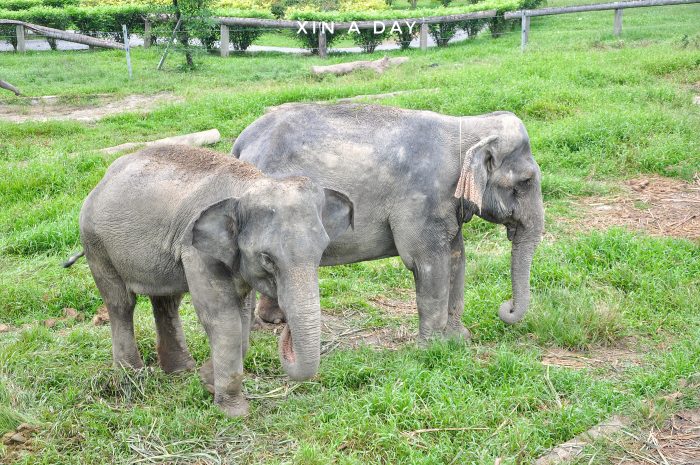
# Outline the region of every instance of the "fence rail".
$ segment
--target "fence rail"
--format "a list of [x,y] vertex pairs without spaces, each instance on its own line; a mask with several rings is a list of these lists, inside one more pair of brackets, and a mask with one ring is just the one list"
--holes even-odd
[[24,52],[26,48],[25,41],[26,41],[25,28],[45,37],[96,47],[123,50],[124,45],[112,41],[100,39],[85,35],[47,27],[21,21],[13,20],[0,19],[0,25],[12,25],[16,26],[17,52]]
[[[386,27],[398,22],[419,26],[419,42],[421,50],[427,50],[428,36],[428,25],[463,21],[495,18],[499,14],[495,9],[470,13],[432,17],[367,20],[348,22],[331,22],[295,20],[280,20],[253,18],[220,17],[215,19],[221,29],[221,41],[220,52],[221,56],[228,56],[230,52],[230,27],[248,27],[278,29],[299,29],[300,25],[311,23],[308,27],[319,33],[319,55],[323,57],[327,56],[327,33],[331,33],[353,29],[363,30],[375,28],[379,23]],[[632,8],[679,5],[700,3],[700,0],[633,0],[631,1],[513,11],[504,13],[502,18],[509,20],[521,18],[521,49],[525,51],[529,38],[531,17],[595,11],[614,10],[613,33],[618,37],[622,32],[622,9]],[[87,45],[93,47],[124,49],[124,45],[119,43],[19,21],[0,19],[0,25],[16,25],[17,52],[25,52],[25,29],[31,30],[45,37]],[[148,15],[145,19],[144,48],[151,47],[151,27],[153,22],[165,21],[171,19],[169,14]]]
[[622,9],[633,8],[678,5],[700,3],[700,0],[634,0],[632,1],[596,4],[561,7],[554,7],[531,10],[523,10],[511,12],[507,12],[503,15],[505,19],[514,19],[521,18],[521,49],[525,51],[529,38],[530,22],[531,17],[565,14],[584,12],[614,10],[613,34],[619,36],[622,32]]

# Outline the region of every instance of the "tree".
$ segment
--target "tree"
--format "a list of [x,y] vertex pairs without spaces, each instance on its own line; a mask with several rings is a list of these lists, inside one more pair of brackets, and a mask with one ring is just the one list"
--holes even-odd
[[215,27],[210,8],[209,9],[210,0],[173,0],[173,6],[175,14],[175,21],[181,23],[177,33],[177,39],[182,50],[185,56],[186,65],[189,69],[193,69],[195,65],[193,57],[193,48],[190,41],[193,36],[198,39],[205,45],[210,42],[212,37],[215,32]]

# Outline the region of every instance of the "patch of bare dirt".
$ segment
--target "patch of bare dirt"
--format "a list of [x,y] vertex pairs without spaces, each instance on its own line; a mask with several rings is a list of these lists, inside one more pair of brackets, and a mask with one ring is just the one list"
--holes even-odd
[[628,419],[616,416],[608,420],[600,423],[587,431],[556,447],[546,454],[540,457],[535,461],[535,465],[552,465],[566,463],[580,454],[586,445],[596,440],[596,439],[605,437],[618,432],[629,423]]
[[109,95],[99,95],[90,97],[88,105],[82,104],[70,103],[56,96],[51,96],[28,99],[28,105],[0,105],[0,120],[14,122],[62,120],[69,120],[85,122],[93,122],[111,115],[127,112],[148,112],[165,103],[179,102],[182,100],[170,93],[159,93],[152,95],[132,95],[116,100]]
[[30,453],[34,450],[32,438],[37,429],[36,427],[23,422],[13,431],[5,433],[2,438],[2,442],[6,448],[6,452],[5,457],[9,463],[19,459],[23,453]]
[[[341,315],[338,315],[322,312],[321,330],[321,354],[327,354],[339,347],[348,348],[356,348],[364,345],[383,349],[396,350],[402,346],[415,341],[415,330],[405,325],[376,328],[378,327],[367,327],[367,323],[358,312],[349,311]],[[280,335],[285,323],[271,324],[256,318],[255,329],[272,332],[276,335]]]
[[561,348],[551,348],[546,351],[542,358],[542,365],[562,367],[573,369],[586,369],[604,367],[613,371],[622,371],[630,367],[641,365],[642,354],[625,347],[597,347],[585,352],[577,352],[568,350]]
[[397,291],[400,292],[399,298],[392,298],[382,295],[378,295],[369,299],[373,304],[390,315],[405,316],[407,315],[412,316],[418,315],[415,291],[406,289],[402,289]]
[[700,465],[700,409],[696,408],[679,412],[673,415],[660,430],[652,429],[640,435],[628,435],[633,440],[622,446],[626,455],[618,463],[622,465],[640,465],[652,463],[671,465]]
[[654,236],[665,236],[700,239],[700,173],[695,175],[695,181],[690,183],[658,176],[652,176],[626,181],[623,185],[623,193],[615,197],[590,197],[582,199],[577,203],[584,212],[584,219],[577,223],[576,227],[583,230],[603,230],[616,225],[642,231]]

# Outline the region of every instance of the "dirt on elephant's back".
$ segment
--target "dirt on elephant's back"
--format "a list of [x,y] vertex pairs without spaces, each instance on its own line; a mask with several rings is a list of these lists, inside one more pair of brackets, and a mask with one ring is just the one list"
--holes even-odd
[[583,221],[577,222],[577,228],[585,230],[604,230],[614,226],[620,226],[642,231],[654,236],[663,236],[678,237],[696,240],[700,238],[700,175],[696,174],[694,183],[689,183],[659,176],[651,176],[624,181],[621,194],[614,197],[586,197],[577,202],[584,213]]

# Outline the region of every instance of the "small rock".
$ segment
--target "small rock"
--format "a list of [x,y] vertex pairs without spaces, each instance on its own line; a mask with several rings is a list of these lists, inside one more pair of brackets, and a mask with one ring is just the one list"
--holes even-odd
[[5,445],[9,445],[22,444],[26,443],[28,439],[21,433],[14,432],[10,432],[3,436],[3,442]]
[[75,319],[78,321],[82,321],[83,319],[83,315],[73,308],[64,308],[64,314],[66,318],[71,319]]
[[53,319],[48,319],[44,321],[44,325],[48,328],[51,328],[55,326],[57,322],[57,319],[55,319],[51,318]]
[[0,324],[0,333],[9,332],[11,329],[9,325],[4,324]]
[[694,96],[693,103],[697,105],[700,105],[700,95],[696,96]]
[[16,429],[17,432],[26,432],[24,431],[31,432],[36,431],[37,427],[34,426],[26,423],[21,423]]

